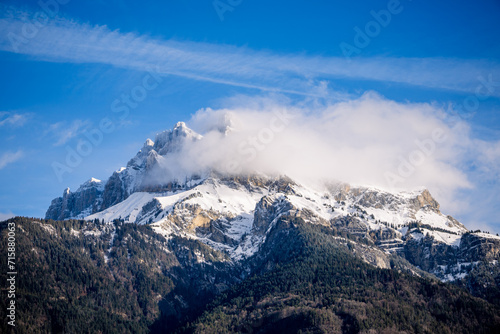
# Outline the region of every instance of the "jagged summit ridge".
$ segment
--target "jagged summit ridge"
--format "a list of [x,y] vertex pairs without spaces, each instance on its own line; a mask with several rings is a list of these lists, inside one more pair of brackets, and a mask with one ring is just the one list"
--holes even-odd
[[[371,231],[392,235],[392,239],[402,243],[404,237],[418,238],[421,233],[417,226],[423,226],[424,232],[432,235],[441,242],[452,245],[468,230],[452,218],[444,215],[439,211],[437,203],[426,190],[412,197],[402,197],[389,193],[366,188],[334,188],[316,189],[298,184],[285,177],[250,176],[246,177],[225,177],[219,174],[212,174],[204,178],[200,178],[188,188],[182,188],[161,192],[136,192],[124,201],[103,211],[87,217],[87,219],[98,219],[107,222],[120,219],[130,223],[151,224],[167,237],[171,234],[181,233],[193,238],[200,238],[215,247],[226,250],[238,258],[241,254],[236,251],[246,245],[248,250],[252,244],[254,251],[276,218],[283,215],[291,215],[302,218],[310,223],[336,227],[353,231],[353,226],[357,226],[354,230],[362,237],[369,238]],[[251,239],[247,240],[242,235],[247,235]]]
[[171,152],[177,152],[181,150],[183,145],[186,141],[191,141],[200,140],[202,136],[189,128],[188,128],[184,122],[178,122],[172,130],[167,130],[157,134],[154,143],[153,149],[160,155],[165,155]]
[[[140,151],[123,167],[114,172],[105,182],[92,178],[81,185],[75,192],[71,192],[69,188],[64,191],[63,196],[53,200],[46,214],[46,219],[57,219],[82,218],[90,214],[101,211],[124,200],[135,192],[153,190],[158,188],[156,184],[152,184],[155,175],[163,167],[165,155],[181,151],[184,145],[191,141],[199,140],[203,137],[187,127],[185,123],[179,121],[172,130],[167,130],[157,134],[154,141],[147,139]],[[159,186],[159,188],[172,186],[167,184]]]
[[[178,122],[173,129],[164,131],[157,134],[154,141],[147,139],[140,151],[127,163],[127,167],[123,167],[116,171],[104,182],[93,178],[86,182],[74,193],[66,190],[61,198],[54,199],[47,212],[46,218],[58,219],[81,218],[100,212],[122,202],[134,193],[141,192],[166,192],[176,190],[189,189],[207,178],[211,180],[215,178],[223,179],[227,177],[214,171],[209,171],[204,175],[196,175],[186,176],[182,179],[173,177],[175,182],[163,183],[159,181],[168,168],[166,158],[171,154],[180,152],[187,143],[203,139],[201,135],[190,129],[182,122]],[[368,208],[381,217],[380,221],[385,221],[392,226],[402,226],[410,219],[417,221],[420,217],[417,213],[421,210],[426,212],[431,211],[440,217],[439,206],[427,190],[412,193],[398,194],[388,193],[374,188],[356,187],[340,183],[330,184],[329,194],[339,203],[348,199],[357,205]],[[439,222],[441,227],[454,226],[461,230],[466,230],[463,226],[454,220],[447,220],[447,223]],[[285,195],[294,195],[296,184],[288,178]],[[270,178],[264,176],[260,178],[260,187],[269,182]],[[313,208],[318,214],[323,208]],[[323,215],[322,219],[330,219],[329,215]],[[332,206],[331,202],[322,204]],[[253,177],[253,183],[259,178]]]
[[154,231],[168,238],[175,236],[196,239],[217,250],[225,252],[232,261],[241,261],[256,254],[278,222],[289,219],[299,219],[307,223],[322,225],[345,234],[348,239],[355,242],[354,252],[365,261],[380,267],[390,268],[392,256],[399,256],[444,280],[459,279],[488,253],[488,262],[496,255],[500,241],[483,235],[471,234],[463,225],[452,217],[441,213],[439,204],[426,188],[402,192],[390,192],[373,187],[357,186],[331,181],[313,185],[301,183],[282,175],[268,175],[260,173],[231,175],[212,170],[169,178],[170,182],[164,182],[171,158],[183,153],[184,147],[204,138],[180,122],[173,129],[158,133],[153,141],[148,139],[138,153],[123,167],[116,171],[105,181],[90,178],[73,193],[66,189],[62,197],[54,199],[47,212],[46,218],[59,219],[76,218],[109,222],[116,220],[128,223],[151,224]]
[[85,218],[109,222],[118,219],[127,223],[150,224],[154,231],[168,238],[179,236],[198,240],[217,250],[227,253],[233,261],[242,261],[259,253],[269,234],[280,220],[293,218],[345,232],[350,240],[357,240],[353,245],[353,251],[365,261],[379,267],[390,268],[394,256],[401,257],[444,280],[453,280],[462,277],[488,253],[490,261],[499,254],[500,242],[491,236],[473,235],[461,224],[450,216],[443,215],[439,210],[439,205],[427,189],[417,192],[396,194],[365,187],[353,187],[343,184],[318,188],[302,185],[284,176],[271,177],[263,175],[240,176],[234,177],[211,173],[191,184],[190,188],[181,188],[160,192],[136,192],[124,201]]

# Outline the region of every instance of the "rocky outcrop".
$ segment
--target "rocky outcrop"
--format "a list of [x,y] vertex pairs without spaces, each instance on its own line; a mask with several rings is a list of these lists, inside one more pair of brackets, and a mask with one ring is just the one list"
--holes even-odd
[[427,208],[434,211],[439,212],[439,209],[440,205],[431,195],[430,193],[426,188],[421,194],[411,200],[412,207],[416,210],[418,210],[422,208]]
[[127,192],[126,192],[124,183],[122,180],[120,173],[114,172],[107,182],[104,190],[102,206],[101,210],[108,208],[126,199],[128,196]]
[[191,141],[198,140],[203,137],[192,130],[188,128],[184,122],[178,122],[172,130],[168,130],[157,134],[153,148],[160,155],[166,155],[173,152],[177,152],[181,150],[186,141]]
[[458,252],[460,259],[465,262],[488,261],[486,262],[495,261],[500,261],[500,238],[494,238],[493,236],[490,238],[480,236],[473,233],[467,233],[462,236]]
[[497,263],[500,259],[500,238],[488,237],[471,233],[466,233],[461,236],[459,246],[448,245],[441,242],[437,242],[432,236],[426,236],[419,239],[414,239],[409,233],[404,244],[404,257],[412,264],[426,271],[434,274],[438,277],[444,280],[454,280],[462,277],[470,272],[479,263]]
[[375,191],[368,191],[362,192],[358,189],[359,190],[353,191],[354,195],[359,197],[357,204],[367,207],[373,207],[379,209],[383,208],[387,206],[398,202],[396,197],[389,194],[383,194],[379,192]]
[[102,194],[103,192],[102,181],[92,178],[81,186],[76,192],[72,193],[69,188],[65,189],[63,196],[57,198],[52,201],[50,206],[47,211],[46,215],[46,219],[61,220],[72,217],[83,217],[83,215],[88,215],[100,211],[102,202]]
[[364,237],[368,235],[369,229],[359,218],[350,216],[342,216],[331,220],[331,225],[340,230],[344,230],[350,234],[359,236]]
[[258,234],[264,234],[268,229],[273,221],[280,215],[290,210],[294,209],[292,204],[282,197],[276,198],[273,196],[264,196],[257,204],[255,208],[254,215],[253,225],[252,229]]
[[179,151],[187,141],[198,140],[202,137],[190,129],[183,123],[179,121],[174,128],[157,134],[155,141],[147,140],[140,151],[128,162],[126,167],[114,172],[106,183],[93,179],[85,183],[75,192],[66,189],[62,197],[54,199],[46,213],[46,219],[55,219],[82,218],[96,212],[104,210],[124,200],[133,193],[137,191],[162,191],[173,188],[172,184],[160,185],[151,185],[162,171],[157,168],[164,155]]
[[433,237],[426,236],[419,240],[414,238],[409,235],[404,244],[404,257],[412,264],[428,272],[437,273],[440,268],[439,266],[451,266],[456,265],[458,261],[457,256],[457,248],[443,243],[436,243]]
[[406,205],[415,212],[421,209],[430,210],[435,212],[439,212],[439,203],[435,200],[427,189],[408,198],[399,197],[391,193],[378,191],[380,190],[361,187],[352,187],[347,184],[340,184],[332,187],[332,192],[335,194],[334,197],[337,201],[345,201],[349,199],[353,200],[357,204],[366,207],[371,207],[379,209],[384,209],[397,210],[397,206]]

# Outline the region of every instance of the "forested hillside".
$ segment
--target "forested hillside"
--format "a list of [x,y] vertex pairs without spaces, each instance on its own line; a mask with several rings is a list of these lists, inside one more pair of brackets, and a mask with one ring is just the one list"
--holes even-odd
[[[292,244],[301,247],[287,262],[260,276],[253,277],[225,292],[209,305],[208,309],[195,323],[184,328],[184,333],[231,333],[235,332],[254,333],[470,333],[500,333],[500,314],[498,308],[454,286],[433,280],[412,277],[394,270],[375,268],[356,258],[347,250],[348,246],[336,243],[326,229],[291,219],[294,223],[282,222],[293,226],[290,233],[297,234]],[[283,240],[284,249],[290,245]]]
[[[196,241],[176,238],[169,241],[152,231],[149,227],[130,224],[101,225],[97,222],[71,221],[48,221],[24,218],[15,218],[8,221],[16,223],[16,268],[17,272],[16,293],[16,333],[145,333],[160,315],[160,305],[169,305],[169,313],[176,315],[171,322],[172,328],[186,313],[182,306],[194,313],[204,300],[198,300],[198,294],[209,298],[215,294],[217,286],[208,283],[209,279],[205,275],[211,275],[224,255],[214,253],[207,246]],[[214,264],[208,267],[196,263],[194,252],[202,253],[214,260]],[[196,295],[185,296],[186,300],[181,303],[176,302],[177,291],[189,291]],[[7,221],[1,224],[1,243],[7,245]],[[6,268],[7,248],[1,247],[0,268]],[[6,320],[6,294],[1,299],[1,317]],[[2,320],[1,333],[9,333],[10,327]],[[6,270],[2,269],[0,279],[6,283]],[[177,251],[179,258],[171,251],[176,248],[184,251]],[[207,284],[195,282],[196,276]],[[212,277],[215,281],[221,279],[215,273]],[[196,271],[198,276],[188,274]],[[229,270],[220,270],[223,275]],[[221,282],[218,288],[225,289]]]
[[[394,269],[378,269],[354,256],[350,236],[333,229],[304,222],[300,217],[283,216],[274,225],[260,251],[241,263],[234,263],[222,252],[215,251],[200,241],[175,237],[167,239],[157,234],[147,225],[124,224],[116,220],[114,224],[103,224],[97,221],[57,221],[17,218],[8,221],[16,223],[16,268],[18,273],[16,285],[16,333],[233,333],[471,333],[500,333],[500,310],[498,306],[471,295],[463,288],[440,282],[436,279],[413,276],[399,269],[397,262],[392,263]],[[1,224],[1,243],[7,243],[7,221]],[[6,268],[6,248],[2,247],[0,267]],[[3,295],[0,314],[5,319],[6,299]],[[8,333],[11,328],[2,322],[1,333]],[[6,282],[4,269],[1,281]]]

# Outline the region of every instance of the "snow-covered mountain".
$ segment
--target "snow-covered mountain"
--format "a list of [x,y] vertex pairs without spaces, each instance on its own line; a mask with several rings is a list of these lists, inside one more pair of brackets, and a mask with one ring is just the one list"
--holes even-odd
[[285,176],[272,176],[255,173],[251,175],[229,175],[210,170],[191,175],[163,177],[168,171],[167,158],[171,155],[181,153],[186,143],[202,140],[202,136],[187,128],[184,123],[178,123],[173,129],[158,134],[154,142],[148,139],[136,156],[104,182],[92,178],[74,192],[65,189],[62,197],[53,200],[46,214],[46,219],[64,219],[73,218],[111,222],[117,219],[127,223],[150,224],[154,230],[168,239],[175,235],[199,240],[216,250],[225,252],[236,263],[257,254],[277,221],[284,216],[297,217],[312,224],[318,224],[345,233],[345,242],[351,245],[354,253],[367,262],[382,268],[393,268],[395,257],[408,261],[407,269],[417,274],[419,268],[446,281],[464,278],[477,264],[484,261],[496,265],[500,255],[500,238],[486,233],[472,233],[455,219],[440,212],[438,203],[425,188],[409,192],[389,192],[371,187],[352,186],[337,182],[330,182],[320,185],[302,184]]
[[125,200],[133,193],[144,191],[157,191],[180,187],[176,182],[158,183],[158,174],[164,171],[164,157],[170,154],[181,151],[185,143],[201,139],[200,135],[186,127],[185,123],[179,121],[174,128],[157,134],[155,141],[147,139],[142,148],[127,164],[128,165],[116,171],[105,181],[92,178],[79,187],[75,192],[71,192],[68,188],[64,190],[63,196],[53,200],[46,214],[47,219],[83,218],[90,214],[99,212]]

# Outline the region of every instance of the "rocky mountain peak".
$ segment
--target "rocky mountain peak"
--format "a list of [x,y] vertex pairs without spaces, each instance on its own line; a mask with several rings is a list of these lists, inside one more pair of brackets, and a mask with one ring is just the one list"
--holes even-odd
[[189,129],[184,122],[177,122],[173,129],[175,133],[175,131],[181,131],[185,132],[185,131],[189,130]]
[[[77,192],[85,190],[91,188],[96,188],[102,191],[104,188],[104,184],[101,180],[91,177],[91,178],[82,184],[80,186],[77,191]],[[69,188],[66,189],[69,191]]]
[[423,208],[427,208],[434,211],[439,212],[440,205],[439,204],[432,196],[429,191],[429,190],[425,189],[422,193],[415,197],[412,201],[413,204],[417,210]]
[[[155,140],[147,139],[142,147],[134,157],[128,161],[127,167],[123,167],[113,173],[106,182],[92,178],[81,185],[76,192],[72,193],[67,189],[62,196],[52,201],[45,218],[52,219],[82,218],[90,213],[103,210],[124,200],[134,192],[156,188],[150,184],[145,184],[149,174],[159,172],[154,170],[161,162],[164,156],[182,150],[185,144],[194,141],[199,140],[203,137],[192,130],[183,122],[178,122],[171,130],[167,130],[157,134]],[[71,197],[70,201],[62,200]]]
[[176,152],[180,151],[185,143],[191,141],[199,140],[203,137],[197,133],[186,126],[185,122],[178,122],[172,130],[167,130],[157,134],[155,139],[153,148],[161,155],[165,155],[172,152]]

